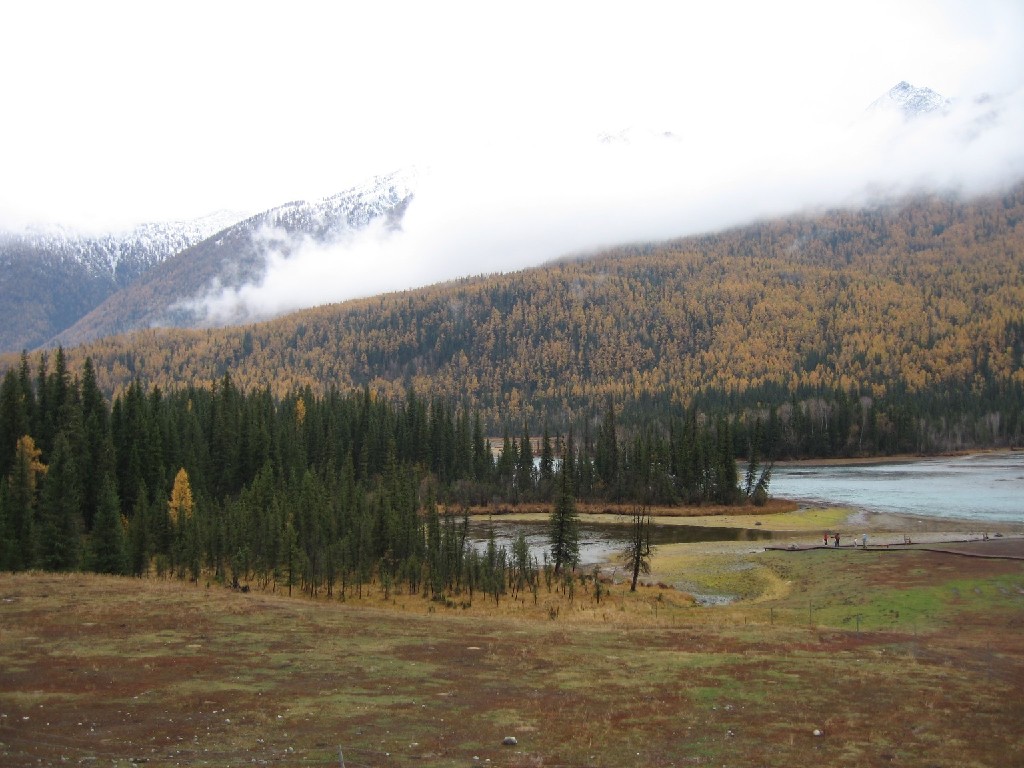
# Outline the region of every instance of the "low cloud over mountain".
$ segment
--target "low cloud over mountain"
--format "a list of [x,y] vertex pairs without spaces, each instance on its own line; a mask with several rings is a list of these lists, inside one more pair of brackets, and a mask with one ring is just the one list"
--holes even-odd
[[[656,240],[726,227],[797,211],[877,202],[918,191],[941,191],[971,195],[1010,184],[1024,175],[1024,147],[1018,137],[1024,122],[1024,94],[1018,93],[956,101],[901,82],[847,125],[765,124],[753,113],[748,122],[723,124],[694,104],[693,123],[670,131],[629,128],[582,142],[555,140],[530,152],[490,144],[486,139],[401,177],[411,196],[399,228],[380,221],[337,238],[316,238],[300,232],[281,240],[280,233],[262,232],[266,268],[259,280],[228,286],[215,283],[187,302],[212,323],[269,317],[288,310],[481,273],[512,270],[618,243]],[[705,146],[724,146],[729,150],[707,153]]]
[[113,333],[154,326],[212,326],[258,321],[302,308],[479,274],[510,271],[620,243],[657,240],[720,229],[788,213],[882,202],[918,191],[939,191],[968,196],[1009,185],[1024,176],[1024,147],[1018,138],[1024,122],[1024,92],[955,100],[902,81],[847,121],[764,120],[753,110],[745,121],[720,120],[714,111],[693,104],[693,121],[669,130],[632,127],[584,138],[557,136],[516,147],[497,137],[479,136],[425,162],[318,201],[289,203],[234,225],[154,268],[52,340],[66,345]]

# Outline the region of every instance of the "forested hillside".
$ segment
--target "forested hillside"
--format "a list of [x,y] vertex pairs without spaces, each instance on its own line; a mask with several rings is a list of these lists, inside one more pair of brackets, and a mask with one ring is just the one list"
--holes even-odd
[[923,451],[1020,442],[1024,378],[1024,187],[966,203],[949,198],[920,198],[904,204],[772,221],[709,236],[617,249],[595,256],[505,275],[494,275],[306,311],[258,326],[199,332],[150,331],[67,350],[71,366],[91,355],[101,387],[118,392],[134,378],[170,391],[184,384],[209,386],[228,372],[243,391],[266,388],[277,397],[306,385],[315,393],[365,386],[385,397],[400,400],[408,388],[477,410],[490,434],[526,423],[536,435],[546,421],[555,430],[594,422],[609,395],[619,405],[623,425],[682,412],[693,404],[706,414],[722,409],[750,421],[757,415],[783,436],[777,443],[783,455],[845,455],[899,451]]
[[[936,198],[885,208],[766,223],[713,236],[629,248],[509,275],[496,275],[309,311],[266,324],[222,331],[146,333],[6,360],[0,399],[0,569],[90,569],[122,573],[172,572],[184,577],[299,585],[310,592],[358,589],[370,580],[439,598],[469,590],[535,589],[540,579],[571,565],[576,499],[646,505],[765,503],[774,459],[795,456],[843,456],[1018,444],[1024,429],[1024,187],[1008,194],[968,204]],[[530,561],[525,544],[482,557],[466,546],[458,518],[468,506],[526,502],[551,505],[553,564]]]

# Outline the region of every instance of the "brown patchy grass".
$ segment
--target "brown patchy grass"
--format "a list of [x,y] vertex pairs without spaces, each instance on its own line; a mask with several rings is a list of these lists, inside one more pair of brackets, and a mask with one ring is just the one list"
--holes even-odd
[[[744,506],[707,504],[694,506],[651,506],[646,509],[650,515],[661,520],[676,518],[692,518],[741,516],[762,517],[796,511],[801,507],[798,503],[785,499],[771,498],[764,506],[758,507],[751,504]],[[552,507],[550,503],[531,503],[511,505],[503,504],[469,507],[469,513],[477,517],[496,516],[513,520],[521,516],[527,519],[535,519],[542,514],[546,518],[550,515]],[[597,503],[576,500],[576,511],[585,519],[627,518],[635,512],[637,505],[603,502]]]
[[[341,601],[230,591],[214,586],[81,575],[0,574],[0,765],[338,765],[339,745],[349,766],[564,766],[801,765],[1001,766],[1019,763],[1024,747],[1019,725],[1024,717],[1024,562],[980,560],[920,551],[892,553],[819,550],[801,553],[724,551],[715,567],[739,563],[738,573],[758,573],[747,599],[727,606],[699,607],[678,591],[647,587],[631,595],[620,584],[597,606],[590,586],[577,585],[574,602],[543,592],[537,606],[505,598],[497,608],[477,595],[470,608],[449,607],[408,596]],[[518,737],[514,748],[500,745],[504,736]]]

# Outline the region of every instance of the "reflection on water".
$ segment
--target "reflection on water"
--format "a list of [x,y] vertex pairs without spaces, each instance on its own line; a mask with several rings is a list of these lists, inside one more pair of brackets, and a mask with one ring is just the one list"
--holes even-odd
[[[510,553],[515,540],[521,532],[525,535],[532,556],[543,565],[544,552],[550,552],[549,528],[546,522],[520,522],[506,521],[496,518],[491,522],[476,520],[470,522],[468,540],[481,553],[486,550],[490,528],[494,528],[496,545],[505,547]],[[754,529],[676,525],[651,526],[651,545],[678,543],[722,541],[754,541],[772,538],[772,532]],[[624,524],[583,524],[579,528],[580,564],[585,566],[616,559],[617,554],[625,547],[631,534],[631,525]]]
[[1024,521],[1024,453],[1013,452],[884,464],[836,466],[810,465],[775,467],[771,481],[772,496],[808,502],[850,506],[878,512],[891,512],[918,516],[975,519],[979,521]]

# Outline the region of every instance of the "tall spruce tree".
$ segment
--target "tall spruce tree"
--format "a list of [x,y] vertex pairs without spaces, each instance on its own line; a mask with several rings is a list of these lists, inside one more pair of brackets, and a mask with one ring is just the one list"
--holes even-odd
[[598,437],[595,455],[595,467],[596,473],[603,486],[604,492],[607,497],[614,500],[620,496],[620,464],[614,403],[610,395],[607,400],[605,416]]
[[515,491],[517,500],[528,500],[532,497],[534,484],[534,457],[527,424],[524,423],[522,436],[518,453],[515,476]]
[[127,574],[127,560],[125,534],[120,508],[120,504],[112,478],[108,476],[101,485],[100,502],[89,539],[89,552],[88,559],[89,567],[93,572],[120,575]]
[[579,538],[578,519],[569,468],[572,463],[563,457],[563,470],[560,474],[557,498],[550,519],[549,527],[550,549],[554,566],[554,572],[557,576],[563,567],[574,569],[579,559]]
[[71,444],[63,430],[56,436],[45,478],[42,483],[39,504],[39,542],[38,565],[47,571],[70,571],[79,569],[81,559],[82,507],[81,485],[77,465]]
[[538,497],[544,501],[551,501],[554,489],[554,454],[547,422],[545,423],[542,436],[540,462],[538,478]]
[[8,370],[0,387],[0,477],[6,477],[13,464],[18,439],[22,436],[30,433],[28,399],[18,376],[13,370]]
[[518,453],[516,442],[511,439],[507,426],[504,432],[501,452],[496,463],[495,472],[497,481],[501,492],[511,497],[515,470],[518,463]]
[[722,504],[734,504],[739,492],[738,479],[738,474],[732,438],[732,431],[730,421],[725,415],[718,417],[715,440],[714,478],[713,485],[715,502]]
[[40,479],[46,472],[46,468],[40,460],[41,452],[30,435],[24,435],[17,442],[13,467],[7,477],[5,512],[5,529],[3,537],[6,544],[2,568],[12,570],[25,570],[36,566],[39,542],[38,519],[38,495]]
[[82,514],[86,530],[90,529],[100,502],[100,480],[115,470],[115,463],[108,406],[98,386],[91,358],[85,358],[81,381],[81,431],[78,446],[72,445],[78,456],[78,475],[81,492]]
[[129,572],[136,576],[143,576],[148,571],[150,558],[153,553],[153,535],[147,488],[143,485],[139,489],[133,509],[128,531],[128,558]]
[[477,481],[483,483],[490,482],[494,471],[494,461],[490,444],[485,437],[479,412],[475,412],[473,426],[473,450],[474,476]]

